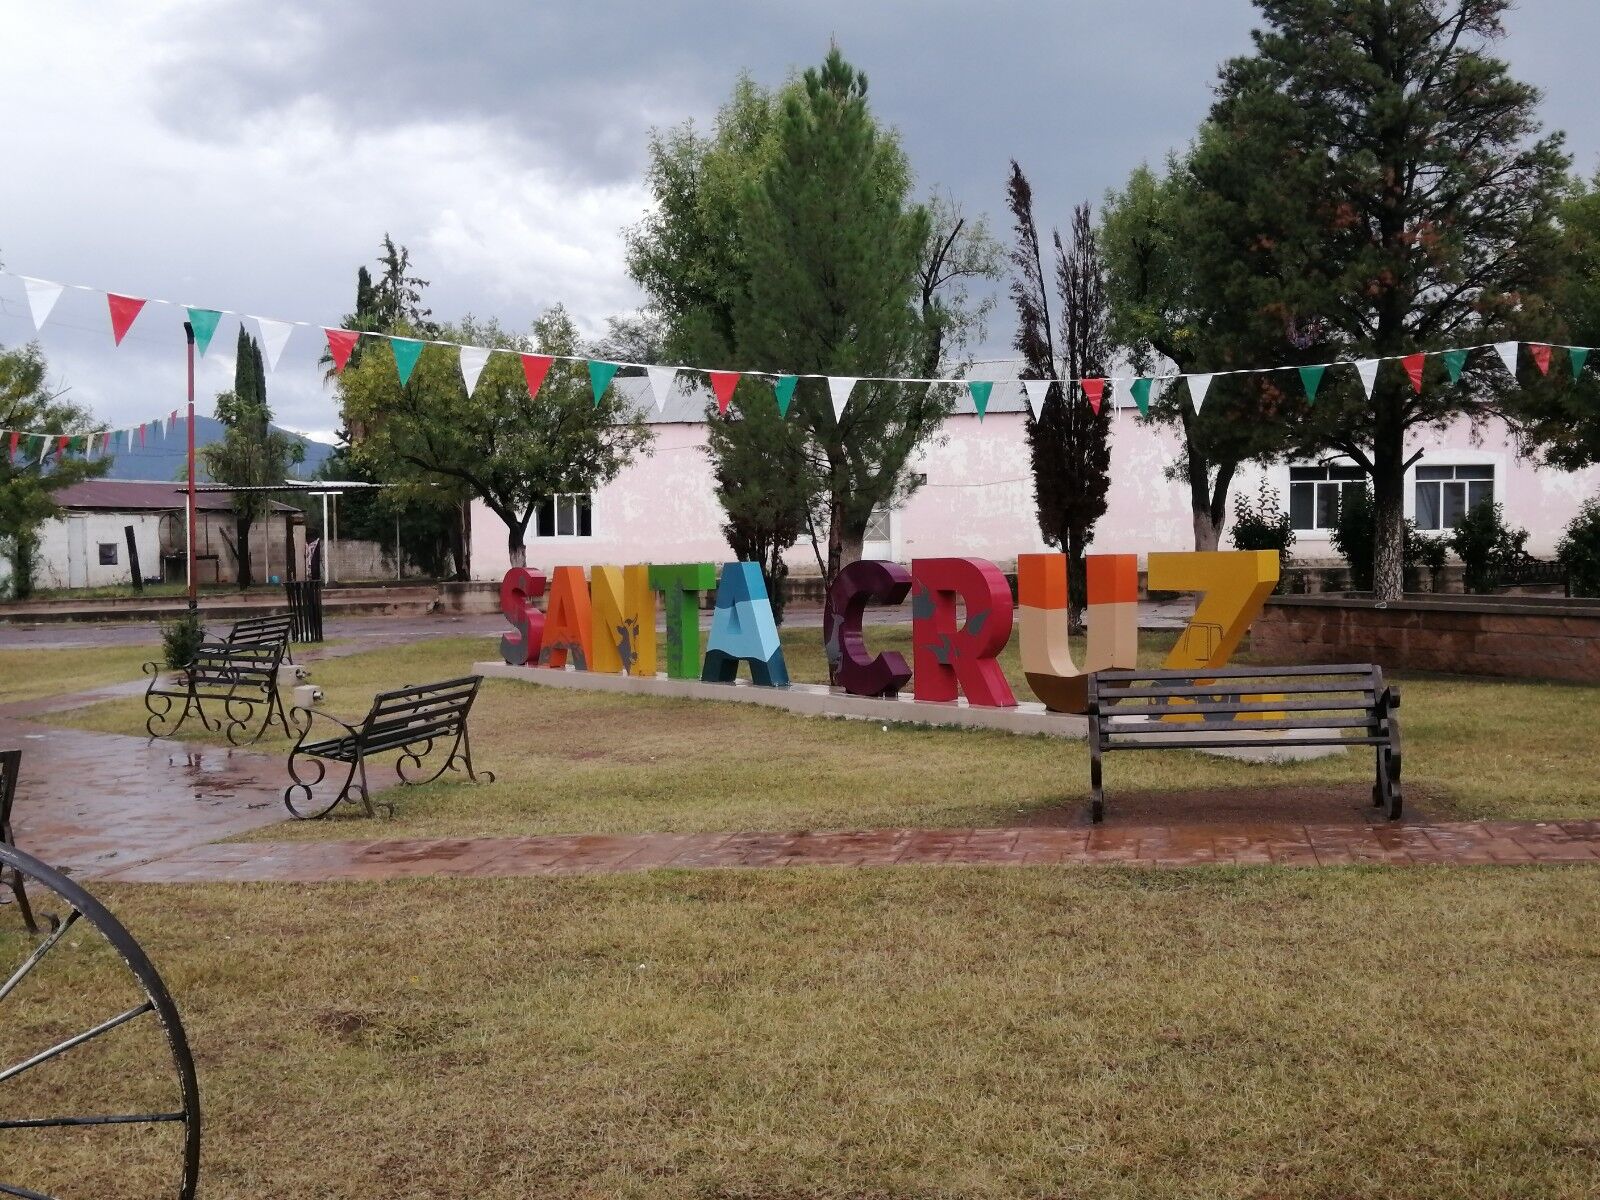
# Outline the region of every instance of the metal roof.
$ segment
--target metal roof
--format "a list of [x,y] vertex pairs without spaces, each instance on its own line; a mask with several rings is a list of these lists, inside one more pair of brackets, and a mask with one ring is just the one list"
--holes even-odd
[[[148,511],[182,510],[187,502],[185,485],[170,481],[134,481],[98,479],[85,481],[61,488],[54,493],[56,503],[69,510]],[[197,487],[196,506],[199,511],[218,512],[232,511],[229,494],[222,492],[204,492]],[[298,511],[293,506],[274,501],[271,506],[278,511]]]

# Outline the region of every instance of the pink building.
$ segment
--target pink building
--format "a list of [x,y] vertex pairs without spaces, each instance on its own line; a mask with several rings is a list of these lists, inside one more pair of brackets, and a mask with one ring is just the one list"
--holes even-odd
[[[658,414],[642,379],[618,379],[650,413],[655,449],[594,495],[558,497],[531,524],[526,541],[529,566],[726,560],[729,556],[705,445],[704,395],[679,393]],[[926,479],[902,506],[878,513],[864,548],[866,556],[907,562],[914,557],[971,555],[1011,567],[1018,553],[1048,549],[1037,531],[1022,391],[1015,383],[997,383],[982,421],[966,396],[911,469]],[[1488,497],[1503,504],[1507,521],[1530,530],[1529,551],[1547,558],[1584,498],[1600,494],[1600,468],[1570,474],[1537,466],[1523,455],[1502,426],[1478,432],[1460,422],[1444,429],[1419,431],[1410,447],[1425,452],[1407,475],[1407,512],[1423,529],[1449,529],[1468,506]],[[1194,549],[1186,486],[1165,477],[1180,442],[1174,432],[1141,424],[1127,408],[1113,418],[1112,484],[1107,515],[1099,524],[1093,546],[1109,553]],[[1340,488],[1359,482],[1359,471],[1336,460],[1323,463],[1286,463],[1241,470],[1232,495],[1253,497],[1264,473],[1298,528],[1295,555],[1301,562],[1338,561],[1326,540]],[[509,564],[505,526],[477,502],[473,516],[473,573],[478,579],[499,580]],[[817,574],[816,559],[804,540],[787,555],[793,574]]]

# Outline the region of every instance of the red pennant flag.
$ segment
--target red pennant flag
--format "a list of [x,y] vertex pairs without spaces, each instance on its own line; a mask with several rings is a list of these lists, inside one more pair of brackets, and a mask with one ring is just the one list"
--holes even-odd
[[1547,344],[1529,343],[1529,352],[1541,374],[1547,374],[1551,357],[1551,346]]
[[1401,361],[1412,384],[1415,393],[1420,394],[1422,390],[1422,385],[1425,357],[1421,352],[1402,357]]
[[1093,412],[1097,415],[1100,411],[1106,379],[1102,377],[1084,378],[1080,382]]
[[735,389],[740,377],[740,372],[713,371],[709,373],[713,390],[717,400],[719,414],[726,416]]
[[8,459],[16,457],[18,449],[21,435],[19,431],[11,431],[9,440]]
[[57,439],[56,448],[58,456],[65,454],[72,439],[68,436],[61,436]]
[[119,345],[147,301],[141,299],[108,292],[107,297],[115,345]]
[[138,426],[139,440],[139,444],[142,449],[146,444],[146,426],[142,423]]
[[530,399],[536,397],[549,370],[553,363],[553,357],[534,354],[520,354]]
[[336,373],[342,373],[359,338],[359,332],[341,329],[325,329],[324,330]]

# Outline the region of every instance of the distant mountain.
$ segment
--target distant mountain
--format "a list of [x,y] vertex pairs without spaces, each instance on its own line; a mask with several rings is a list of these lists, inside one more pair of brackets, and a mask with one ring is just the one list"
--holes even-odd
[[[166,434],[149,432],[145,446],[117,452],[105,479],[167,481],[183,479],[186,469],[186,432],[181,422]],[[303,461],[290,472],[295,478],[311,478],[335,448],[286,430],[278,429],[301,443],[305,451]],[[224,426],[213,417],[196,416],[196,448],[223,440]],[[202,460],[198,465],[199,478],[206,478]]]

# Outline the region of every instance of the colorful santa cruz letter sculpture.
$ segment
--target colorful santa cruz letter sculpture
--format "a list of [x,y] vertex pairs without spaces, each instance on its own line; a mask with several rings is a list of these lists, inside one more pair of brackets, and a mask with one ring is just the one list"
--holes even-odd
[[1195,591],[1203,593],[1191,621],[1164,663],[1165,669],[1186,670],[1225,666],[1249,627],[1259,615],[1279,578],[1279,559],[1276,551],[1232,551],[1149,553],[1147,567],[1148,586],[1151,591]]
[[1022,554],[1017,557],[1021,661],[1030,690],[1051,711],[1082,714],[1087,706],[1087,675],[1103,669],[1137,667],[1137,557],[1133,555],[1089,555],[1085,560],[1087,581],[1086,598],[1087,647],[1083,670],[1074,663],[1068,639],[1068,593],[1067,556],[1059,554]]
[[751,562],[732,562],[724,565],[717,588],[714,613],[701,676],[702,681],[728,683],[735,682],[740,661],[749,664],[753,683],[761,686],[787,687],[790,682],[769,599],[758,564]]
[[868,655],[862,631],[863,612],[869,600],[890,605],[901,604],[911,587],[911,574],[894,562],[863,560],[844,565],[831,587],[825,649],[839,686],[852,695],[894,697],[913,675],[903,656],[895,652]]
[[656,603],[647,565],[638,564],[625,567],[598,565],[591,568],[592,656],[589,668],[596,672],[651,677],[657,672]]
[[544,627],[544,614],[534,607],[534,601],[544,594],[546,581],[542,572],[514,566],[505,574],[500,587],[500,609],[514,631],[501,636],[499,645],[502,659],[508,664],[516,667],[538,662]]
[[672,679],[696,679],[700,677],[700,635],[698,611],[698,594],[716,588],[716,569],[712,562],[653,566],[648,567],[649,586],[662,593],[665,613],[667,674]]
[[[956,700],[959,689],[973,706],[1012,707],[1017,703],[996,658],[1009,639],[1013,621],[1013,607],[1008,581],[995,565],[979,558],[913,559],[912,567],[915,698],[919,701],[950,702]],[[965,623],[957,629],[956,602],[959,597],[966,609]]]
[[590,599],[582,568],[577,566],[557,566],[555,570],[545,617],[543,645],[539,657],[540,666],[564,668],[571,656],[575,670],[589,670],[592,657]]

